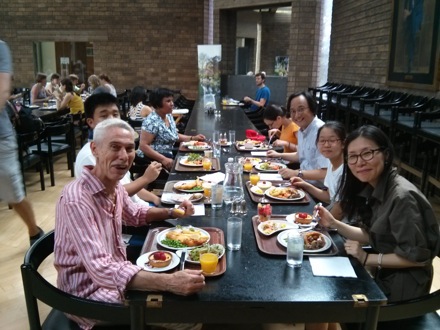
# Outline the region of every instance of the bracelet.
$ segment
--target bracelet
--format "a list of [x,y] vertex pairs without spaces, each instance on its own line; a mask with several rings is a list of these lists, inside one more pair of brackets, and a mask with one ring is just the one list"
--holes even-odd
[[383,255],[384,254],[380,253],[378,255],[378,264],[377,269],[380,270],[382,269],[382,263]]
[[366,256],[363,262],[363,263],[364,268],[368,259],[369,254],[367,253],[366,252]]

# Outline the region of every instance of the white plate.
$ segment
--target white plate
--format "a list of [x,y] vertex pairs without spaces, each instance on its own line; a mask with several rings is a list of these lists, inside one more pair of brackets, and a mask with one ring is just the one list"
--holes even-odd
[[[164,192],[166,193],[163,193],[161,198],[162,202],[171,203],[181,203],[186,200],[190,200],[192,202],[197,202],[204,198],[204,197],[203,193],[185,194],[170,193]],[[194,195],[196,195],[195,198],[191,199],[190,198]]]
[[310,229],[314,228],[317,224],[317,222],[313,221],[309,224],[304,224],[296,223],[295,221],[295,217],[296,213],[291,213],[293,214],[289,214],[286,218],[287,222],[288,222],[292,224],[296,224],[301,228]]
[[[187,262],[195,264],[200,264],[200,262],[198,261],[194,261],[190,259],[190,254],[188,250],[187,254],[186,259]],[[225,253],[225,248],[223,245],[223,251],[218,258],[218,259],[222,258]],[[220,245],[222,244],[217,244]]]
[[[173,250],[188,249],[192,249],[196,247],[202,246],[204,244],[200,245],[191,247],[177,248],[168,246],[161,243],[162,240],[166,239],[166,234],[170,231],[178,229],[177,227],[173,227],[165,230],[157,234],[156,238],[158,245],[165,248]],[[208,243],[210,239],[210,234],[206,231],[202,229],[196,227],[188,226],[183,226],[182,229],[185,229],[190,227],[195,229],[196,230],[200,231],[201,234],[208,237],[208,240],[204,243]]]
[[[332,243],[330,238],[325,235],[322,234],[323,238],[324,236],[325,243],[324,247],[314,250],[310,250],[304,249],[304,252],[309,253],[317,253],[325,251],[331,247]],[[282,245],[283,247],[287,247],[287,243],[286,240],[287,236],[290,231],[291,230],[286,230],[288,231],[282,231],[282,232],[278,234],[277,239],[278,243]]]
[[[256,186],[252,186],[250,189],[252,193],[258,196],[263,196],[264,193],[262,191],[261,188],[260,188]],[[257,189],[261,191],[262,193],[258,192],[257,193]]]
[[141,267],[145,270],[151,272],[164,272],[171,269],[175,268],[179,263],[180,262],[180,258],[174,253],[169,251],[165,251],[173,256],[170,264],[166,267],[160,268],[152,267],[148,264],[147,263],[151,254],[158,251],[152,251],[139,256],[137,260],[136,259],[136,264],[140,267]]
[[271,187],[265,191],[265,195],[270,198],[283,201],[292,201],[299,200],[305,197],[305,192],[299,189],[297,189],[298,192],[300,196],[295,198],[281,198],[272,196],[269,194],[273,189],[286,188],[288,187],[273,187],[273,186]]
[[200,164],[201,165],[195,164],[191,164],[185,163],[185,160],[187,160],[188,156],[184,156],[180,158],[179,163],[184,166],[195,167],[201,167],[204,165]]
[[35,109],[39,108],[42,106],[34,105],[30,105],[26,107],[29,107],[27,108]]
[[[258,164],[254,167],[260,171],[267,172],[278,172],[278,170],[282,168],[286,168],[287,166],[285,164],[273,162],[262,162]],[[262,165],[267,163],[271,165],[277,166],[280,168],[278,169],[265,169],[261,168]]]
[[232,143],[231,142],[227,142],[225,143],[221,143],[220,146],[223,147],[227,147],[232,145]]
[[204,145],[192,146],[190,145],[186,147],[190,150],[196,151],[199,150],[207,150],[212,148],[208,145]]
[[184,183],[188,182],[192,182],[196,180],[184,180],[182,181],[176,182],[173,187],[177,190],[180,191],[189,193],[202,192],[203,192],[203,188],[199,189],[191,190],[180,189],[179,186],[180,186]]
[[[259,232],[265,236],[270,236],[278,232],[290,229],[299,229],[298,225],[289,223],[287,221],[283,220],[267,220],[269,221],[262,222],[259,224],[257,228]],[[273,228],[275,229],[269,232],[265,232],[264,229],[267,225],[272,225],[273,223]]]

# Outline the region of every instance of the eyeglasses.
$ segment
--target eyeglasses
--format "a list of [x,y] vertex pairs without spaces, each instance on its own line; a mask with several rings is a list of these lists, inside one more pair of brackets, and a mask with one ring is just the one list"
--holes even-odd
[[301,107],[296,110],[291,110],[290,113],[292,118],[296,116],[296,114],[300,114],[304,113],[305,110],[310,109],[306,107],[304,108],[305,107]]
[[354,165],[357,163],[359,156],[362,160],[367,161],[369,161],[373,159],[375,155],[376,152],[380,152],[384,150],[384,148],[376,148],[378,149],[373,149],[366,151],[363,152],[357,155],[356,154],[348,155],[347,158],[347,163],[350,165]]
[[329,139],[327,140],[318,140],[318,144],[321,145],[325,145],[327,143],[331,145],[337,144],[335,143],[342,140],[340,139]]
[[270,123],[266,123],[267,126],[271,129],[272,129],[274,124],[276,120],[275,120]]

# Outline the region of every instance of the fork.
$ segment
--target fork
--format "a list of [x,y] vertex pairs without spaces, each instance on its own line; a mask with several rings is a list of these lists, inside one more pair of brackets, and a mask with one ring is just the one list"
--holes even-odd
[[315,208],[317,209],[313,211],[312,216],[312,221],[316,223],[314,227],[315,230],[321,231],[323,229],[319,223],[320,218],[319,214],[319,210],[317,208],[318,207],[322,206],[322,203],[320,202],[318,203],[317,203],[315,207]]

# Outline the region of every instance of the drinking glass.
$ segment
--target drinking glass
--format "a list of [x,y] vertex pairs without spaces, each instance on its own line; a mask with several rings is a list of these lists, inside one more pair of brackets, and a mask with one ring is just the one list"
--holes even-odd
[[205,157],[204,157],[202,161],[203,170],[207,171],[211,170],[212,166],[212,163],[211,158]]
[[242,232],[242,219],[238,217],[229,217],[227,220],[227,248],[230,250],[238,250],[241,248]]
[[219,144],[220,136],[220,132],[217,130],[216,129],[213,133],[213,142],[212,140],[213,145]]
[[250,171],[252,170],[253,166],[252,162],[250,160],[246,160],[243,165],[244,172],[245,171],[251,172]]
[[218,262],[218,255],[214,253],[205,253],[200,255],[200,262],[203,273],[207,274],[211,274],[215,272]]
[[212,190],[211,189],[212,185],[211,182],[205,182],[202,184],[204,195],[208,201],[209,203],[211,200],[211,194]]
[[286,259],[288,266],[295,268],[302,266],[303,257],[304,243],[303,237],[296,231],[290,231],[287,235],[287,252]]
[[236,134],[235,130],[229,130],[229,142],[232,144],[234,144],[236,140]]
[[256,186],[257,184],[260,180],[260,174],[258,173],[250,173],[250,177],[249,175],[250,182],[252,186]]
[[213,209],[220,208],[222,207],[223,201],[223,185],[218,183],[212,183],[211,186],[211,206]]

